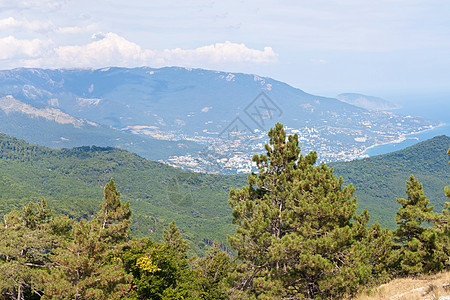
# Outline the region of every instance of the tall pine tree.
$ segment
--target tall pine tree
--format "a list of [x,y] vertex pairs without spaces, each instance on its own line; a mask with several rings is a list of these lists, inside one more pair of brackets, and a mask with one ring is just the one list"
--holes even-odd
[[50,267],[50,262],[48,258],[48,252],[53,248],[51,216],[51,210],[47,208],[46,202],[43,199],[39,205],[32,202],[24,206],[21,211],[13,211],[4,216],[4,224],[0,225],[0,289],[1,299],[39,299],[42,292],[39,283],[39,271]]
[[123,204],[120,199],[120,192],[116,188],[114,181],[111,178],[110,182],[105,185],[104,192],[104,196],[102,204],[96,220],[99,227],[100,235],[105,242],[110,243],[115,243],[125,241],[129,236],[129,229],[131,213],[129,202]]
[[104,188],[104,196],[100,211],[95,219],[87,222],[83,221],[74,224],[69,236],[62,236],[51,258],[55,267],[43,276],[44,298],[100,299],[118,299],[124,297],[131,287],[132,276],[125,273],[121,256],[122,247],[127,247],[128,229],[130,214],[129,203],[124,204],[120,200],[120,194],[116,189],[113,179]]
[[[443,254],[443,260],[444,268],[450,269],[450,202],[446,202],[443,209],[442,213],[438,217],[437,221],[435,224],[435,228],[439,236],[439,240]],[[450,186],[446,186],[445,189],[446,197],[450,198]],[[450,148],[447,153],[450,157]]]
[[[316,165],[317,154],[312,152],[305,156],[301,155],[297,135],[287,137],[282,124],[278,123],[269,132],[269,143],[265,145],[267,155],[254,155],[253,160],[259,169],[259,173],[248,175],[248,184],[241,189],[231,190],[229,203],[233,209],[233,223],[237,225],[236,234],[228,238],[229,243],[238,251],[238,259],[243,262],[231,276],[236,279],[231,292],[234,297],[241,298],[246,296],[264,299],[283,298],[289,299],[304,298],[323,298],[336,297],[356,292],[359,286],[368,282],[373,270],[371,263],[373,249],[368,244],[367,224],[370,217],[365,210],[360,216],[355,213],[357,205],[353,186],[343,186],[343,179],[334,177],[333,170],[324,164]],[[370,238],[378,240],[377,234],[373,234]]]
[[398,227],[395,232],[395,239],[400,248],[400,270],[404,275],[435,271],[443,267],[440,257],[440,253],[437,241],[437,234],[433,227],[424,227],[422,223],[431,224],[435,221],[437,216],[433,211],[433,207],[429,206],[430,202],[424,194],[422,185],[412,174],[406,183],[407,189],[407,198],[398,198],[396,201],[402,205],[399,209],[396,216],[396,220]]

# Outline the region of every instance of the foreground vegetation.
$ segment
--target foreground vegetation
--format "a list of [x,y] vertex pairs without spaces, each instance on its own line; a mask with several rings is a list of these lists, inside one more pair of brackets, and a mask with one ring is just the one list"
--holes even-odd
[[[130,202],[130,207],[133,211],[130,227],[133,237],[150,237],[157,242],[163,239],[163,231],[174,219],[190,245],[189,254],[204,255],[208,245],[216,240],[230,248],[226,236],[233,233],[235,229],[232,223],[232,211],[227,202],[230,189],[242,186],[247,182],[245,175],[225,176],[187,172],[156,162],[147,160],[127,151],[109,147],[81,147],[69,149],[52,149],[30,144],[22,140],[0,134],[0,217],[14,210],[19,210],[31,200],[38,201],[43,198],[52,209],[55,216],[67,215],[75,219],[90,219],[95,215],[101,202],[103,186],[113,177],[122,194],[122,200]],[[441,211],[446,200],[441,188],[450,182],[450,175],[448,171],[446,151],[450,146],[450,137],[440,136],[394,153],[356,161],[332,164],[336,176],[342,176],[347,184],[352,183],[356,190],[355,194],[358,199],[358,214],[367,208],[371,215],[370,226],[377,220],[381,226],[395,229],[396,223],[394,217],[399,205],[393,200],[404,193],[404,181],[412,174],[416,175],[423,183],[425,191],[437,211]]]
[[[260,172],[248,175],[248,184],[239,189],[231,189],[229,202],[236,231],[227,239],[237,255],[233,260],[215,242],[202,257],[188,255],[189,245],[174,222],[165,228],[162,242],[131,237],[129,231],[131,212],[129,202],[123,203],[112,179],[106,184],[100,211],[88,221],[53,215],[44,200],[37,204],[32,202],[6,215],[1,229],[0,252],[0,289],[5,299],[232,299],[318,299],[351,297],[368,287],[377,285],[391,278],[438,272],[450,268],[450,203],[446,203],[441,213],[435,213],[424,193],[422,186],[414,176],[410,176],[406,189],[406,198],[396,199],[400,206],[396,218],[397,230],[382,229],[378,223],[368,226],[370,218],[367,209],[358,214],[354,186],[344,186],[342,178],[337,179],[333,174],[333,170],[324,164],[316,164],[316,152],[301,156],[297,135],[287,137],[281,123],[269,131],[269,143],[265,145],[266,154],[252,157]],[[450,198],[450,187],[445,191]]]

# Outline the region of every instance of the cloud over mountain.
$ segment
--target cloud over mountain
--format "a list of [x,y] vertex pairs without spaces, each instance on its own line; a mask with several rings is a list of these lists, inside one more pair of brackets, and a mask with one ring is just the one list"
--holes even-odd
[[17,58],[36,58],[45,53],[48,47],[48,43],[44,41],[38,39],[26,40],[19,40],[12,36],[9,36],[4,38],[0,38],[0,59],[5,60]]
[[[271,47],[266,47],[262,50],[252,49],[243,44],[229,42],[212,44],[192,49],[184,49],[180,48],[159,50],[145,49],[133,42],[115,33],[110,32],[106,34],[94,34],[90,42],[80,45],[62,45],[58,46],[50,40],[29,39],[18,39],[12,36],[0,40],[0,59],[24,58],[26,66],[39,67],[91,67],[114,66],[138,66],[142,65],[161,66],[177,65],[182,66],[195,67],[228,63],[269,63],[277,61],[278,56]],[[6,19],[0,26],[26,26],[13,19]],[[69,33],[74,30],[82,32],[82,28],[60,28],[55,31],[62,33]]]
[[44,31],[54,27],[54,24],[50,21],[34,21],[22,20],[18,20],[12,17],[7,17],[9,18],[1,19],[0,22],[0,30],[2,31],[15,30],[21,30],[40,31]]

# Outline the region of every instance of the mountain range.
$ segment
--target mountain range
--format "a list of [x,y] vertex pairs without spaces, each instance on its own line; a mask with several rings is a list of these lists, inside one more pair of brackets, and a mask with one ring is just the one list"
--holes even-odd
[[19,69],[0,71],[0,131],[40,145],[56,148],[63,148],[87,145],[122,147],[149,159],[162,161],[181,168],[212,173],[245,173],[252,170],[251,155],[261,149],[268,129],[277,121],[284,123],[287,133],[298,133],[304,151],[317,150],[321,161],[351,160],[365,156],[364,151],[370,146],[394,141],[407,134],[437,127],[440,122],[417,117],[397,115],[389,112],[368,110],[331,98],[312,95],[274,79],[254,75],[172,67],[159,69],[143,67],[138,68],[70,69]]

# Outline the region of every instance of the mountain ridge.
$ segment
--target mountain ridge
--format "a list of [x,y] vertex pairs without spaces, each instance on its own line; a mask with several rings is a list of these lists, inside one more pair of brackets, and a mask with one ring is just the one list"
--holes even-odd
[[[77,119],[83,119],[101,125],[95,134],[88,130],[83,130],[83,135],[106,141],[101,145],[122,147],[150,159],[161,160],[178,167],[199,171],[234,173],[240,169],[245,171],[251,169],[251,155],[259,149],[269,128],[277,121],[285,124],[288,134],[299,133],[304,150],[317,150],[321,161],[349,160],[364,156],[364,150],[372,145],[391,142],[408,133],[434,128],[440,123],[410,116],[404,117],[390,113],[370,111],[334,99],[309,94],[300,89],[270,78],[256,75],[174,67],[158,68],[143,67],[135,68],[107,68],[99,69],[19,69],[0,71],[0,95],[10,95],[17,100],[39,109],[50,107],[57,109]],[[39,140],[40,136],[34,129],[33,120],[28,120],[28,130],[33,133],[35,143],[55,147],[66,147],[81,146],[87,142],[75,144],[77,139],[62,135],[73,144],[61,139],[55,146],[45,135]],[[9,123],[18,123],[16,115],[11,114],[0,119],[0,131],[24,138],[20,128],[12,128]],[[157,155],[144,149],[146,144],[157,144],[162,140],[173,144],[167,153]],[[58,125],[47,123],[45,127],[50,131]],[[205,152],[215,152],[213,158],[206,159]],[[212,170],[212,163],[221,162],[216,171]],[[101,138],[102,133],[108,135],[109,139]]]
[[338,95],[335,98],[343,102],[370,110],[378,110],[385,111],[398,109],[403,106],[378,97],[370,96],[357,93],[342,93]]

